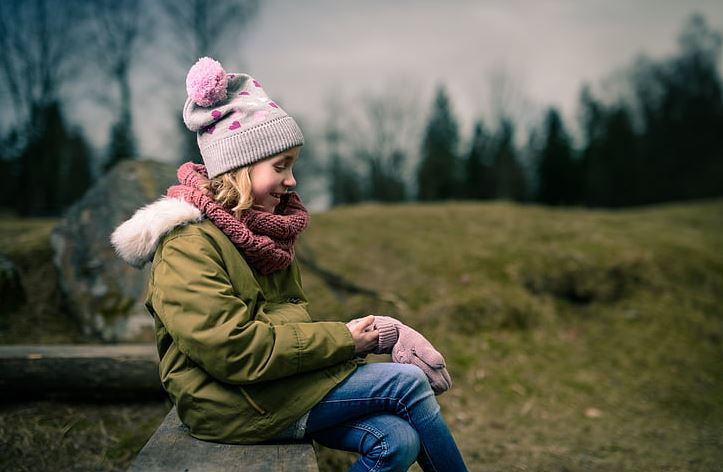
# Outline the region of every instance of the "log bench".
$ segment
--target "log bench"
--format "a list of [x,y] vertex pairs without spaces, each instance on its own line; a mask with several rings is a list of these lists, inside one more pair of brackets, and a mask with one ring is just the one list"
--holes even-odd
[[27,398],[42,396],[70,396],[74,398],[95,398],[126,397],[132,399],[145,399],[160,398],[164,397],[158,374],[158,354],[154,344],[89,345],[0,345],[0,399]]
[[157,471],[192,472],[196,471],[211,472],[219,471],[270,472],[280,471],[287,472],[318,472],[318,466],[313,448],[310,442],[254,445],[232,445],[201,441],[190,436],[187,428],[181,422],[174,407],[169,412],[160,426],[145,445],[129,468],[128,472]]

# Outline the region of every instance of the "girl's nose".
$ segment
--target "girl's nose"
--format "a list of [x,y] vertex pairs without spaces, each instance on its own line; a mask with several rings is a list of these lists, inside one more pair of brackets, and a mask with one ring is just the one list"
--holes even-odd
[[283,184],[283,185],[289,189],[294,188],[296,185],[296,181],[292,173],[290,173],[289,176],[284,179]]

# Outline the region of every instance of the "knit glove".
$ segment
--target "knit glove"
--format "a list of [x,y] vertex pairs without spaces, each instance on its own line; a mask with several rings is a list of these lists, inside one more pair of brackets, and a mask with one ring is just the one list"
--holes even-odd
[[447,370],[444,358],[425,337],[415,330],[391,317],[375,315],[374,328],[379,331],[379,343],[375,353],[391,353],[393,361],[397,363],[412,364],[420,368],[426,375],[435,394],[439,395],[449,389],[453,383]]

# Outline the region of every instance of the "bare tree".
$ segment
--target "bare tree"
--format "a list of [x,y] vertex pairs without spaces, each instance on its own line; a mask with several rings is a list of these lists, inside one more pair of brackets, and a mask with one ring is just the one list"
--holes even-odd
[[[187,69],[197,59],[204,56],[211,56],[218,59],[222,58],[225,51],[224,45],[235,44],[259,9],[259,0],[218,0],[214,1],[198,0],[159,0],[171,34],[167,37],[172,41],[168,49],[174,52],[176,59],[183,69]],[[181,117],[176,117],[182,139],[180,149],[181,156],[180,161],[192,160],[200,164],[201,158],[197,148],[195,135],[187,131]]]
[[3,206],[12,207],[21,214],[44,215],[56,215],[88,187],[91,179],[90,162],[92,156],[81,134],[71,129],[64,118],[61,94],[66,85],[84,76],[79,73],[85,43],[82,37],[82,27],[85,17],[84,0],[70,0],[61,2],[46,0],[29,0],[18,2],[0,0],[0,113],[4,122],[0,134],[0,160],[9,182],[0,191]]
[[357,100],[361,105],[350,109],[358,109],[359,113],[351,118],[348,139],[354,157],[362,160],[367,168],[367,193],[370,198],[385,201],[395,201],[404,200],[407,196],[410,159],[415,153],[419,134],[419,105],[415,98],[415,93],[400,83],[388,85],[384,91],[377,93],[365,92]]
[[185,65],[191,63],[200,57],[209,55],[220,58],[223,52],[221,44],[233,44],[235,39],[241,34],[258,11],[259,0],[218,0],[214,1],[200,0],[161,0],[162,7],[171,25],[171,30],[178,60]]
[[326,113],[326,122],[324,126],[324,157],[328,185],[329,201],[332,206],[355,203],[359,202],[362,198],[361,184],[357,162],[352,158],[348,143],[348,138],[343,130],[347,127],[346,121],[345,107],[338,91],[332,90],[325,101]]
[[0,0],[0,72],[1,76],[0,89],[5,100],[12,104],[12,123],[24,142],[35,127],[28,126],[36,113],[59,101],[59,93],[63,84],[73,77],[79,60],[78,52],[83,46],[80,27],[83,19],[82,1],[76,0],[53,2],[46,0],[30,0],[20,1]]
[[515,73],[502,63],[488,71],[486,79],[488,95],[487,100],[489,114],[482,113],[492,118],[490,122],[501,124],[506,121],[510,121],[522,129],[533,129],[544,116],[543,109],[529,98],[526,91],[526,82],[523,75],[519,72]]
[[131,68],[137,52],[138,41],[152,29],[147,27],[149,17],[143,17],[140,13],[141,4],[139,0],[96,0],[90,7],[89,23],[91,28],[94,48],[92,54],[117,87],[117,99],[106,102],[119,112],[112,127],[108,160],[105,167],[108,169],[120,160],[134,157],[136,153],[135,139],[133,135],[132,98],[130,79]]

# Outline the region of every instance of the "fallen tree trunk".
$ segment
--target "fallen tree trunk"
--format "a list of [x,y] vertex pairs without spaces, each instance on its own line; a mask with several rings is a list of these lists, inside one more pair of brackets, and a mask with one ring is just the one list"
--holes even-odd
[[142,344],[126,344],[124,345],[8,345],[0,346],[0,397],[5,398],[23,398],[27,396],[42,396],[46,394],[69,394],[87,397],[157,395],[162,392],[158,371],[158,356],[155,346]]

